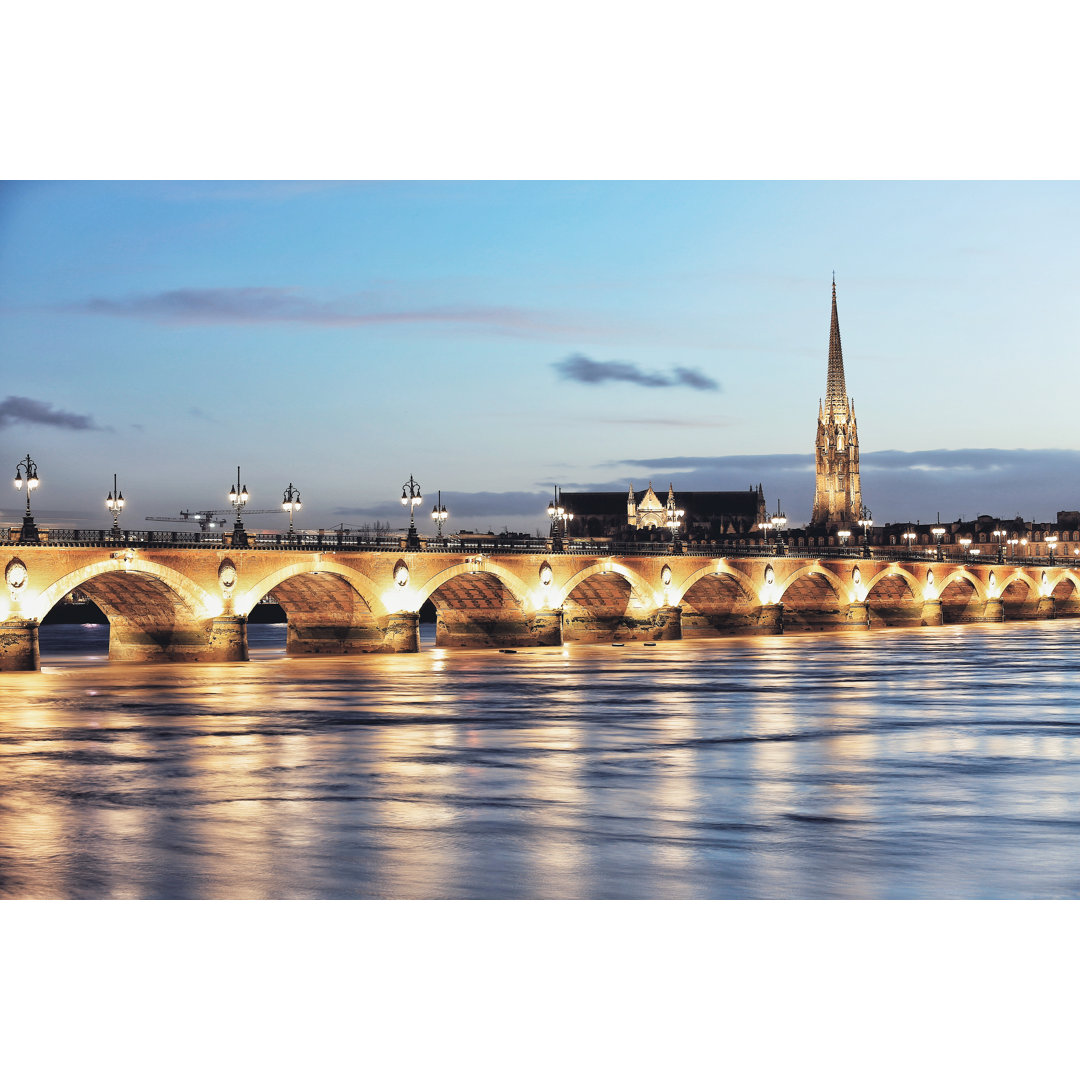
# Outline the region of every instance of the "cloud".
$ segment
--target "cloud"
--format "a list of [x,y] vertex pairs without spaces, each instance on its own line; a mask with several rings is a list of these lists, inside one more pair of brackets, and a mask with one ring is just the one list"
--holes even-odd
[[[289,324],[325,328],[394,325],[458,326],[517,336],[564,337],[568,334],[606,332],[611,330],[585,317],[505,306],[467,305],[439,305],[431,306],[385,305],[376,295],[368,293],[328,301],[316,299],[295,288],[263,287],[239,287],[231,288],[185,288],[149,294],[135,294],[119,298],[94,297],[52,309],[68,313],[133,319],[180,326],[217,325]],[[689,371],[690,378],[702,377]]]
[[551,364],[562,379],[587,384],[598,384],[614,381],[627,382],[652,388],[663,387],[686,386],[696,390],[717,391],[721,389],[720,384],[711,378],[696,370],[677,366],[669,373],[643,371],[638,365],[625,361],[597,361],[579,353]]
[[110,430],[97,425],[91,416],[67,412],[53,408],[51,404],[23,397],[9,396],[0,403],[0,428],[10,427],[20,423],[41,425],[62,428],[70,430],[90,430],[95,431]]

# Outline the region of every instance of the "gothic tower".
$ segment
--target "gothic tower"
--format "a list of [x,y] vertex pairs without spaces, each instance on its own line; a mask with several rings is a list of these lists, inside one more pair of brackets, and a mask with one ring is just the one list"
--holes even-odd
[[825,527],[854,524],[863,514],[859,473],[859,455],[857,429],[852,401],[847,398],[837,310],[835,276],[832,291],[832,306],[825,405],[820,402],[816,444],[816,489],[810,526]]

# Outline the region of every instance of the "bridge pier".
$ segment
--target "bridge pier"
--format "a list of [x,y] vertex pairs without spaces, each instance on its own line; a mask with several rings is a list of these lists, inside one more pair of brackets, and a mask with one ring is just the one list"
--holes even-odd
[[210,628],[207,645],[203,655],[197,658],[211,662],[234,662],[249,660],[247,633],[247,617],[222,615],[213,619]]
[[682,609],[678,606],[666,605],[657,608],[651,614],[638,617],[627,615],[609,616],[574,613],[564,624],[564,640],[588,642],[680,640],[682,636]]
[[784,607],[782,603],[762,605],[758,620],[758,634],[777,635],[782,634],[784,629],[783,620],[783,613]]
[[1052,596],[1044,596],[1039,598],[1037,606],[1035,619],[1056,619],[1056,613],[1055,598]]
[[984,608],[982,621],[987,622],[1005,622],[1004,602],[1001,597],[987,599]]
[[304,656],[352,655],[384,651],[385,634],[373,621],[371,625],[313,625],[290,617],[287,624],[286,655],[295,657]]
[[940,599],[927,599],[923,601],[920,624],[923,626],[943,626],[942,604]]
[[561,608],[553,610],[538,610],[529,619],[530,628],[536,644],[540,646],[558,646],[562,644],[563,612]]
[[870,629],[869,607],[868,602],[864,600],[850,603],[847,608],[846,617],[848,629],[861,631]]
[[383,638],[383,644],[381,648],[374,651],[387,652],[419,652],[419,611],[415,612],[399,612],[391,614],[387,618]]
[[38,623],[34,620],[10,618],[0,623],[0,672],[9,671],[40,671],[40,655],[38,629]]
[[524,616],[519,610],[492,611],[481,614],[479,610],[450,611],[438,609],[435,643],[441,647],[455,647],[476,648],[557,646],[562,644],[562,610],[542,610]]

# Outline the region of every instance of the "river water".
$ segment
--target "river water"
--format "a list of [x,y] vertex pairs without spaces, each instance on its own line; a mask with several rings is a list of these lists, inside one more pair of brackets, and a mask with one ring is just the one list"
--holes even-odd
[[253,662],[235,665],[108,665],[106,627],[42,627],[43,672],[0,674],[0,896],[35,898],[900,898],[1077,897],[1080,891],[1080,620],[663,643],[449,652],[426,640],[420,654],[321,660],[284,657],[284,626],[249,626]]

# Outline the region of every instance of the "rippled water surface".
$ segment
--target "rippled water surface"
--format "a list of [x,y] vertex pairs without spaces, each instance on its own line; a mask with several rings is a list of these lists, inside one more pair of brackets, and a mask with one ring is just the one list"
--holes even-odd
[[725,898],[1076,897],[1080,887],[1080,620],[840,634],[496,651],[445,651],[426,642],[421,654],[325,660],[284,658],[284,628],[251,626],[252,663],[235,665],[108,665],[106,627],[43,627],[43,672],[0,675],[0,895],[5,897],[312,898]]

